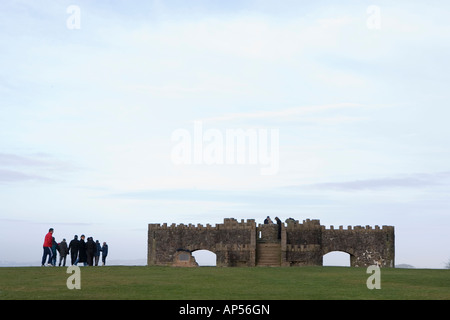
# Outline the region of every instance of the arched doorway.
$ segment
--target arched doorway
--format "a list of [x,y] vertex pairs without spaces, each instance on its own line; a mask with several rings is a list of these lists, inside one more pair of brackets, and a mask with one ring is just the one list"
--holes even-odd
[[328,253],[323,256],[323,266],[335,266],[350,267],[351,265],[351,256],[349,253],[341,251],[333,251]]
[[217,257],[215,253],[211,251],[207,250],[196,250],[190,253],[194,256],[198,266],[216,266],[217,264]]

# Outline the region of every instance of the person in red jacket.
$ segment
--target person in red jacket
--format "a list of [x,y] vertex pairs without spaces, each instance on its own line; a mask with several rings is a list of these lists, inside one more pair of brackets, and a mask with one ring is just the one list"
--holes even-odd
[[43,249],[42,266],[44,266],[48,254],[49,257],[48,260],[48,265],[50,265],[52,260],[52,247],[53,233],[54,229],[52,228],[50,228],[48,233],[46,235],[44,240]]

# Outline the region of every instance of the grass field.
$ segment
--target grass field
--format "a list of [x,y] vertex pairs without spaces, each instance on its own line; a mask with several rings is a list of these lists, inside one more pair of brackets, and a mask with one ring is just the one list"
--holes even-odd
[[69,290],[66,285],[68,277],[67,268],[49,267],[26,267],[0,268],[0,300],[11,299],[139,299],[178,300],[198,299],[203,300],[253,300],[320,299],[450,299],[450,270],[426,269],[381,269],[381,289],[368,290],[366,282],[369,275],[364,268],[328,267],[274,268],[268,267],[246,268],[221,268],[211,267],[189,268],[130,266],[112,266],[110,267],[81,267],[81,290]]

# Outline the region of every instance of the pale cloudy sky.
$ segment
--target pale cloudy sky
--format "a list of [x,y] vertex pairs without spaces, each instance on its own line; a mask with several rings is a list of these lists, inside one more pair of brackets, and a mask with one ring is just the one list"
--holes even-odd
[[[449,108],[450,40],[449,5],[442,1],[357,1],[219,1],[67,1],[7,1],[0,4],[0,261],[40,262],[43,238],[49,227],[54,227],[57,241],[83,233],[110,244],[110,259],[145,259],[147,223],[221,223],[225,217],[262,220],[267,216],[321,219],[322,225],[394,225],[396,229],[396,264],[407,263],[417,267],[442,268],[450,256],[450,187]],[[180,129],[195,134],[195,123],[201,123],[204,131],[226,134],[227,130],[275,130],[279,133],[278,170],[273,175],[261,175],[262,164],[174,164],[172,134]],[[76,5],[79,11],[79,26],[74,17],[69,5]]]

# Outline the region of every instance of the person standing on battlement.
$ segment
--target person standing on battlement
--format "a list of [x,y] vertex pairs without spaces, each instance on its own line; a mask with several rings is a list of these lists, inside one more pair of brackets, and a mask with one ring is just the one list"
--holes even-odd
[[273,222],[270,217],[271,216],[266,216],[268,217],[264,220],[264,224],[273,224]]
[[281,228],[282,224],[281,220],[277,217],[275,217],[275,219],[277,223],[278,227],[277,234],[277,239],[281,239]]
[[292,223],[295,223],[295,220],[294,219],[290,217],[291,218],[289,218],[285,220],[286,224],[288,224],[288,225]]

